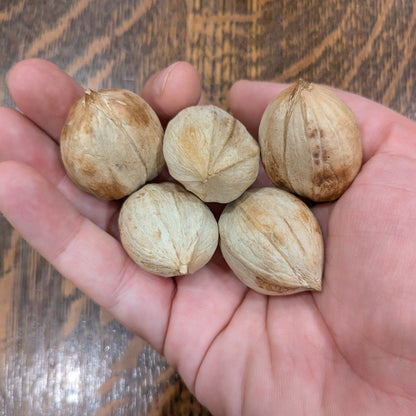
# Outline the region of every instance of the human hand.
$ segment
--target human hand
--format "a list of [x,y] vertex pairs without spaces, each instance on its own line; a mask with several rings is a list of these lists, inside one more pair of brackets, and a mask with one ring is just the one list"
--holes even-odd
[[[266,297],[247,289],[233,276],[218,253],[207,266],[192,276],[168,279],[151,275],[138,268],[127,256],[118,241],[116,224],[120,203],[100,201],[78,190],[66,176],[60,161],[58,139],[69,106],[83,93],[82,88],[63,72],[51,64],[40,60],[20,62],[9,74],[8,83],[12,97],[25,115],[3,107],[0,112],[0,209],[20,234],[66,277],[129,328],[148,341],[175,366],[195,396],[216,415],[330,415],[368,415],[415,414],[416,405],[416,217],[416,123],[364,98],[338,91],[357,116],[363,137],[364,165],[356,180],[337,202],[312,207],[324,232],[326,255],[322,293],[303,293],[286,297]],[[166,122],[183,107],[204,101],[196,72],[188,64],[180,63],[169,67],[168,71],[151,78],[141,94]],[[232,112],[255,134],[266,104],[285,86],[276,84],[240,81],[230,91],[229,102]],[[256,184],[268,183],[263,176]]]

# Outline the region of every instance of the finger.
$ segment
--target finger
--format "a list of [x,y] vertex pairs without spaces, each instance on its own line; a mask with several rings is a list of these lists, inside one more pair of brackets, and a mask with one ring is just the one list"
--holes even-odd
[[167,325],[170,304],[174,288],[173,281],[148,274],[139,270],[122,248],[118,241],[81,215],[55,187],[44,179],[39,173],[28,166],[14,162],[1,162],[0,167],[0,209],[13,226],[22,236],[31,245],[84,293],[113,314],[115,318],[144,338],[159,350],[162,346]]
[[283,90],[287,85],[283,84],[269,83],[241,80],[233,84],[228,94],[228,103],[232,114],[243,123],[251,134],[255,137],[257,137],[259,124],[262,116],[267,106],[277,94]]
[[[71,105],[82,96],[84,89],[79,85],[64,71],[52,63],[41,59],[29,59],[17,63],[9,72],[7,78],[7,84],[12,98],[19,109],[57,141]],[[165,122],[182,109],[189,106],[199,104],[207,104],[208,101],[202,92],[200,79],[194,67],[185,62],[177,62],[153,75],[144,86],[141,96],[152,106],[159,116]]]
[[169,326],[166,336],[163,354],[172,365],[176,368],[187,385],[194,391],[195,379],[205,354],[220,333],[226,328],[234,313],[241,303],[248,289],[241,282],[230,270],[218,249],[207,266],[191,276],[177,277],[177,289],[171,309],[171,316],[169,322]]
[[[357,119],[362,136],[363,144],[364,161],[368,160],[376,151],[386,138],[390,136],[391,129],[398,125],[411,123],[410,120],[382,105],[355,94],[332,88],[335,93],[353,110]],[[266,82],[241,80],[235,83],[230,90],[228,98],[231,111],[235,117],[244,123],[252,134],[256,137],[258,132],[260,121],[266,107],[275,96],[289,85],[285,84]]]
[[0,162],[8,160],[14,160],[31,166],[58,188],[84,216],[95,222],[99,226],[115,235],[117,228],[115,222],[115,214],[118,210],[120,204],[116,202],[101,201],[77,188],[69,179],[62,164],[58,145],[50,139],[48,135],[25,116],[13,109],[0,107]]
[[70,108],[74,102],[82,96],[84,91],[82,87],[78,84],[66,73],[61,69],[52,63],[41,59],[28,59],[20,62],[10,69],[7,78],[7,83],[11,96],[18,108],[54,139],[58,141],[61,130]]
[[141,95],[152,107],[158,114],[161,119],[166,122],[181,110],[189,106],[200,104],[206,104],[207,101],[201,90],[201,82],[198,74],[194,67],[186,62],[177,62],[154,74],[147,82],[142,90]]

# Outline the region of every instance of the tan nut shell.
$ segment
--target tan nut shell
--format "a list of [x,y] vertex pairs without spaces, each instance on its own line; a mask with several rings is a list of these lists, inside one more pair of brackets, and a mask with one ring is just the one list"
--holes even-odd
[[122,207],[119,218],[119,226],[122,245],[131,258],[142,268],[151,273],[166,277],[183,275],[193,273],[206,264],[210,260],[218,245],[218,227],[214,216],[207,206],[193,194],[185,190],[181,185],[166,182],[155,184],[147,184],[127,198]]
[[75,103],[71,108],[61,134],[61,153],[64,166],[70,178],[82,189],[102,199],[119,199],[132,193],[149,180],[157,176],[164,164],[162,149],[163,129],[157,116],[150,106],[139,96],[129,91],[120,89],[105,89],[98,91],[87,90],[82,98]]
[[275,185],[291,192],[318,202],[334,200],[341,196],[356,176],[361,166],[362,159],[361,137],[354,115],[347,105],[334,93],[325,87],[301,80],[280,93],[266,108],[259,129],[259,139],[262,161],[268,175]]
[[225,111],[213,105],[187,107],[168,123],[164,138],[163,151],[169,173],[187,189],[195,194],[204,201],[226,203],[238,198],[255,180],[258,174],[260,155],[258,144],[241,123]]
[[222,253],[228,265],[239,279],[246,285],[259,293],[271,295],[286,295],[309,290],[321,290],[321,283],[323,267],[323,239],[318,222],[307,206],[299,199],[293,195],[281,189],[270,187],[252,189],[246,192],[237,200],[226,206],[219,220],[220,244]]

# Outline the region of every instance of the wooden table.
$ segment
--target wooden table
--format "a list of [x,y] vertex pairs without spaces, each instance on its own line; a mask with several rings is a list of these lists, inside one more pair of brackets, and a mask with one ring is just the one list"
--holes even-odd
[[[69,1],[3,0],[0,5],[0,103],[12,105],[3,79],[13,63],[28,57],[43,57],[61,66],[83,85],[93,88],[110,87],[127,88],[139,93],[150,74],[177,60],[186,60],[194,64],[201,75],[204,90],[213,103],[226,108],[226,94],[233,82],[242,78],[291,82],[300,77],[350,90],[380,102],[416,120],[416,3],[412,0],[170,0],[81,0]],[[20,238],[4,218],[0,216],[0,415],[204,415],[209,414],[189,392],[173,369],[148,345],[114,320],[64,279]]]

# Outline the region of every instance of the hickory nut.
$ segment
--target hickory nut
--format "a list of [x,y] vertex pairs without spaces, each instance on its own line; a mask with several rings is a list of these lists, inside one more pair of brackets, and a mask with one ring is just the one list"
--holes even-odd
[[163,128],[157,116],[150,106],[139,96],[129,91],[120,89],[104,89],[98,91],[86,90],[84,96],[73,105],[69,113],[61,134],[61,152],[63,163],[69,177],[82,189],[102,199],[119,199],[130,194],[149,180],[157,176],[164,164],[162,149]]
[[258,174],[259,167],[260,151],[257,143],[240,122],[225,111],[213,105],[189,107],[183,110],[169,122],[165,132],[163,147],[163,152],[169,172],[173,178],[180,182],[184,187],[195,194],[205,202],[214,202],[227,203],[239,197],[255,180]]
[[218,244],[218,227],[215,218],[210,210],[201,200],[178,184],[165,182],[156,184],[147,184],[127,198],[122,207],[119,218],[119,226],[122,245],[131,258],[142,268],[151,273],[166,277],[183,275],[193,273],[206,264],[211,258]]
[[323,240],[319,224],[311,211],[299,198],[281,189],[270,187],[252,189],[246,192],[237,200],[227,205],[219,219],[220,247],[225,260],[234,273],[245,285],[262,294],[275,295],[285,295],[310,290],[321,290],[321,283],[323,267]]
[[259,139],[262,161],[267,174],[275,185],[291,192],[318,202],[334,200],[341,196],[356,176],[361,166],[362,160],[361,137],[354,115],[347,105],[334,93],[325,87],[301,80],[280,93],[267,107],[262,118],[259,130]]

